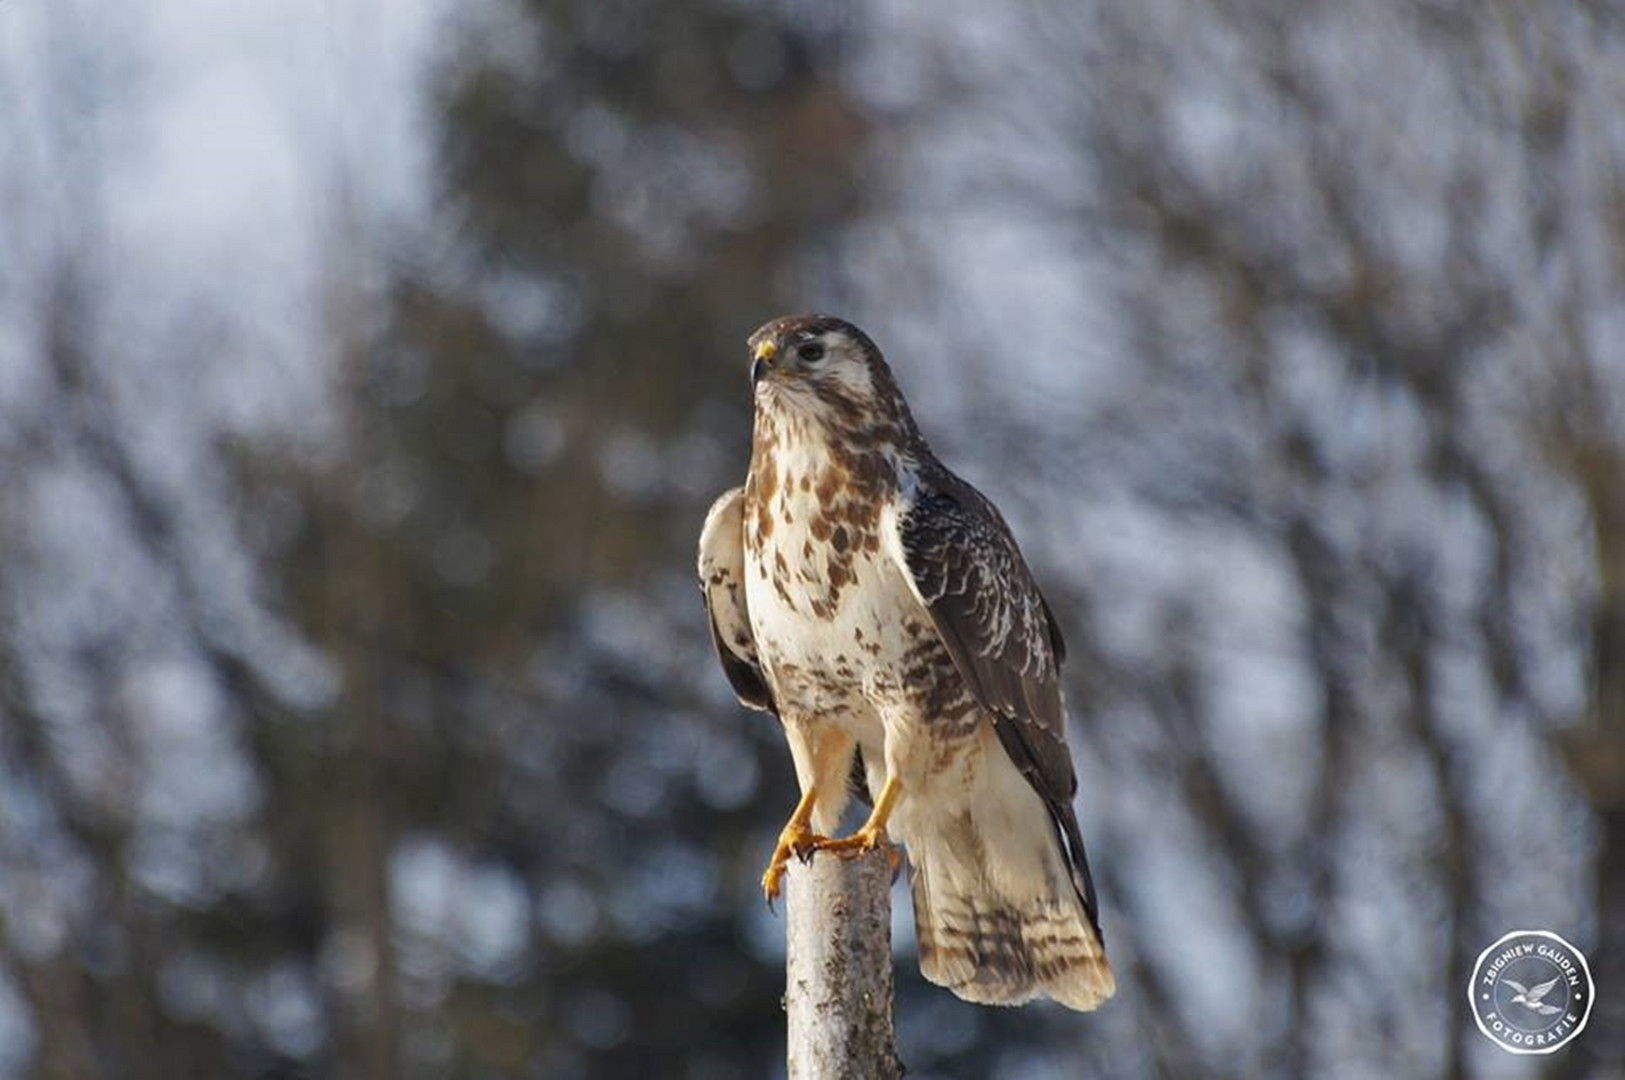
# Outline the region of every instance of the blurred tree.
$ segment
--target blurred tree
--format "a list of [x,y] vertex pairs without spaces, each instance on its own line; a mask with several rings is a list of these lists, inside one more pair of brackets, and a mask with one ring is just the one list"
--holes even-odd
[[[1625,51],[1619,20],[1602,10],[1397,3],[1353,7],[1167,3],[1044,7],[971,34],[918,32],[943,110],[891,161],[912,218],[933,223],[896,249],[853,247],[849,265],[931,264],[939,296],[897,317],[901,336],[916,319],[959,346],[933,356],[942,367],[986,372],[944,407],[978,417],[962,451],[1002,484],[1026,488],[1029,532],[1054,539],[1046,571],[1075,592],[1062,614],[1087,634],[1074,702],[1097,764],[1096,818],[1106,820],[1107,933],[1129,938],[1133,988],[1116,1012],[1124,1055],[1147,1030],[1159,1035],[1145,1052],[1174,1075],[1469,1075],[1500,1056],[1475,1032],[1462,987],[1478,950],[1513,925],[1560,926],[1593,947],[1603,970],[1619,963],[1622,907],[1614,826],[1622,742],[1614,559],[1625,411],[1617,334],[1625,235],[1617,209],[1621,94],[1608,72]],[[1595,1030],[1565,1060],[1579,1074],[1618,1058],[1622,1018],[1598,1008]],[[1002,332],[1017,324],[1026,355],[1065,351],[1081,361],[1069,381],[1018,363]],[[993,255],[1002,245],[1039,269],[1013,273]],[[965,269],[968,251],[1006,276]]]
[[[779,1055],[778,973],[771,957],[738,955],[748,929],[733,886],[756,854],[738,805],[757,795],[755,750],[694,686],[706,663],[687,569],[703,496],[730,475],[717,431],[745,445],[742,367],[726,365],[798,251],[851,210],[849,171],[865,127],[830,71],[841,27],[718,3],[657,12],[600,3],[540,3],[516,10],[445,72],[442,211],[461,240],[455,268],[408,253],[380,308],[353,296],[338,229],[330,324],[349,391],[343,456],[271,486],[302,509],[285,565],[297,623],[339,667],[344,691],[315,742],[297,735],[279,819],[306,818],[331,935],[366,940],[378,974],[352,988],[348,1053],[377,1076],[539,1069],[543,1075],[648,1075],[689,1051],[707,1074],[759,1075]],[[443,871],[504,882],[483,899],[448,883],[447,906],[520,904],[510,937],[477,954],[489,911],[416,912],[418,895]],[[739,405],[718,411],[727,385]],[[729,744],[711,760],[707,740]]]
[[[104,4],[0,5],[0,189],[7,193],[0,301],[0,1076],[762,1076],[781,1068],[781,934],[752,885],[795,787],[775,725],[735,708],[712,661],[689,565],[704,506],[741,475],[749,434],[742,337],[777,312],[835,306],[877,333],[940,450],[1008,510],[1069,633],[1083,817],[1124,991],[1099,1015],[973,1008],[898,968],[900,1046],[915,1075],[1599,1075],[1625,1054],[1625,1013],[1605,988],[1625,982],[1625,370],[1621,364],[1625,31],[1605,6],[1191,2],[1030,6],[515,0],[433,21],[431,191],[417,204],[371,156],[391,144],[409,6],[351,7],[353,38],[281,17],[202,41],[288,31],[279,47],[311,187],[281,193],[275,130],[226,70],[230,117],[158,110],[166,81],[212,58],[184,53],[195,12],[139,25]],[[1583,1039],[1550,1062],[1511,1061],[1474,1032],[1462,988],[1475,951],[1515,925],[1552,926],[1590,950],[1604,995]],[[154,167],[167,138],[219,173]]]
[[[148,822],[136,792],[147,763],[114,770],[121,788],[84,807],[74,775],[85,750],[56,736],[41,669],[63,661],[27,622],[37,587],[14,594],[5,761],[39,802],[15,830],[14,870],[52,822],[52,855],[82,866],[92,886],[71,916],[75,938],[95,926],[132,954],[101,962],[8,932],[8,971],[33,1021],[34,1059],[43,1076],[321,1073],[328,1075],[659,1075],[682,1050],[702,1075],[760,1075],[779,1057],[781,973],[770,943],[752,943],[758,818],[738,811],[754,799],[778,809],[791,790],[769,731],[746,731],[713,681],[688,565],[705,498],[738,468],[749,428],[740,355],[744,333],[775,308],[797,256],[851,213],[864,123],[836,76],[846,30],[840,17],[716,2],[657,12],[600,3],[538,3],[489,11],[464,23],[464,43],[443,69],[440,216],[414,234],[381,235],[340,162],[318,208],[324,242],[319,328],[339,406],[331,435],[313,448],[236,441],[211,508],[258,567],[254,590],[300,642],[282,665],[304,666],[301,691],[249,652],[238,612],[215,610],[220,565],[196,558],[187,506],[128,444],[142,438],[99,334],[107,320],[83,267],[107,254],[94,235],[60,247],[58,291],[39,299],[40,350],[53,384],[37,404],[43,427],[17,451],[77,466],[120,515],[109,544],[164,578],[154,621],[210,695],[250,796],[229,824],[255,858],[239,879],[197,892],[155,889],[128,867]],[[102,711],[153,663],[126,623],[97,648],[66,630],[91,724],[116,746],[141,719]],[[21,510],[11,516],[13,552],[47,543]],[[100,194],[87,187],[70,205],[93,217]],[[170,843],[217,831],[195,818]],[[62,87],[78,92],[84,72],[67,64]],[[99,168],[88,160],[68,172],[78,182]]]

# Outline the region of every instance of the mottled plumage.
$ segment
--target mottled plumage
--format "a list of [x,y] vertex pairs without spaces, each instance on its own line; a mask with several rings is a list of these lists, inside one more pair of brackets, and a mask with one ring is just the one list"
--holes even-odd
[[[1077,786],[1066,744],[1059,672],[1065,653],[1061,634],[1004,521],[989,501],[938,462],[921,436],[887,365],[867,335],[839,319],[815,316],[775,320],[752,335],[755,428],[748,480],[716,500],[701,535],[699,571],[719,657],[742,703],[777,714],[784,725],[803,795],[763,881],[771,899],[791,852],[872,848],[888,833],[903,843],[910,860],[922,972],[967,1000],[1013,1005],[1045,994],[1073,1008],[1092,1009],[1115,991],[1099,932],[1096,901],[1071,800]],[[845,805],[853,760],[861,760],[876,811],[853,838],[829,840]]]

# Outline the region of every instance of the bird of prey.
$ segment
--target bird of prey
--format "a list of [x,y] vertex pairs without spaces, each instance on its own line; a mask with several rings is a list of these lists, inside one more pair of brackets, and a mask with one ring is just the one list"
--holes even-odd
[[1561,1008],[1544,1003],[1542,999],[1562,980],[1560,976],[1528,989],[1520,983],[1509,978],[1502,979],[1517,992],[1510,1001],[1514,1004],[1520,1004],[1543,1015],[1553,1015],[1562,1011]]
[[[802,793],[762,878],[769,902],[778,894],[789,857],[874,850],[895,836],[908,854],[922,974],[971,1002],[1015,1005],[1044,995],[1077,1010],[1093,1010],[1116,990],[1099,929],[1097,902],[1072,801],[1077,784],[1067,745],[1059,672],[1066,651],[1058,626],[999,511],[983,495],[940,463],[925,442],[880,350],[852,324],[830,316],[795,316],[770,321],[749,338],[755,431],[746,483],[715,500],[701,532],[698,568],[718,656],[741,702],[776,715],[784,727]],[[849,837],[834,838],[855,766],[873,806],[866,823]]]

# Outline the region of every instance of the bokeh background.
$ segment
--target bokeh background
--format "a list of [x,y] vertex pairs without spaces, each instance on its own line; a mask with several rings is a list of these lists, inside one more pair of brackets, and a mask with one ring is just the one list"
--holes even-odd
[[[754,884],[796,792],[776,725],[735,705],[714,662],[690,565],[707,502],[742,476],[749,444],[745,335],[774,314],[822,309],[856,320],[885,347],[938,453],[1003,506],[1064,625],[1080,807],[1122,990],[1099,1014],[973,1008],[920,980],[904,901],[896,925],[901,1051],[917,1077],[1621,1077],[1625,1051],[1625,14],[1617,4],[1470,0],[1105,0],[1088,3],[454,0],[4,0],[0,36],[0,1077],[763,1078],[782,1072],[782,931]],[[1588,950],[1602,996],[1585,1034],[1553,1058],[1512,1058],[1475,1032],[1464,989],[1476,953],[1513,927],[1551,928]]]

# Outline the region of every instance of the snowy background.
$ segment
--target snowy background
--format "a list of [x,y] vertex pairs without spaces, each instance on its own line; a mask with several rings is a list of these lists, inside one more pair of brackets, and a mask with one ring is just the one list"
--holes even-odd
[[[832,5],[778,0],[203,3],[0,3],[0,895],[0,1077],[752,1077],[782,1073],[782,930],[753,885],[796,791],[780,733],[735,705],[714,662],[689,567],[705,505],[743,474],[749,427],[743,338],[771,315],[820,309],[848,316],[881,342],[939,453],[1005,509],[1066,629],[1079,804],[1122,992],[1099,1014],[973,1008],[919,979],[905,901],[897,926],[901,1051],[915,1076],[1621,1076],[1625,1052],[1625,348],[1625,19],[1608,5],[1195,3]],[[1602,994],[1587,1032],[1553,1058],[1511,1058],[1476,1033],[1463,989],[1478,951],[1516,927],[1553,929],[1587,951]]]

